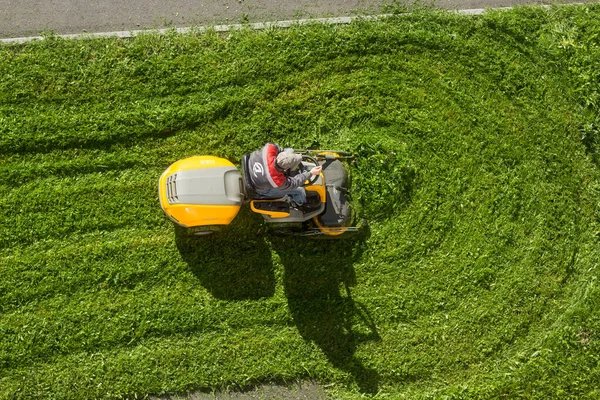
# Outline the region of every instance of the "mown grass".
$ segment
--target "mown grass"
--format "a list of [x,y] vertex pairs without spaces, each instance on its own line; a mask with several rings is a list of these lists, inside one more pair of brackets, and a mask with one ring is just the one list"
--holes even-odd
[[[66,41],[55,38],[0,50],[0,398],[112,398],[245,388],[262,383],[315,379],[335,397],[426,398],[597,398],[600,374],[598,261],[600,257],[599,164],[600,6],[589,5],[550,9],[525,8],[470,17],[424,10],[375,22],[357,22],[347,26],[308,26],[253,32],[146,35],[129,40],[107,39]],[[225,232],[208,238],[186,238],[161,214],[156,191],[157,178],[172,161],[195,154],[210,154],[237,160],[269,140],[297,148],[339,148],[359,155],[352,167],[354,198],[371,228],[364,236],[346,242],[287,239],[268,236],[260,218],[245,209]]]

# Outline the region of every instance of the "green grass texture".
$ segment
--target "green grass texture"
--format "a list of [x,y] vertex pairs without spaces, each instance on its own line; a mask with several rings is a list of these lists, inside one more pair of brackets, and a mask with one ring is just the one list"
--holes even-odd
[[[333,398],[430,399],[551,398],[596,399],[600,397],[600,290],[598,284],[600,252],[600,5],[525,7],[473,16],[422,9],[381,19],[334,26],[319,24],[255,31],[148,34],[131,38],[65,40],[49,34],[42,41],[0,47],[0,399],[136,398],[193,391],[243,390],[265,383],[319,382]],[[350,166],[353,201],[360,216],[370,223],[363,235],[342,241],[272,236],[260,217],[245,208],[227,229],[210,237],[191,238],[176,229],[159,208],[157,178],[173,161],[193,155],[215,155],[235,162],[269,140],[286,147],[346,150],[357,156]]]

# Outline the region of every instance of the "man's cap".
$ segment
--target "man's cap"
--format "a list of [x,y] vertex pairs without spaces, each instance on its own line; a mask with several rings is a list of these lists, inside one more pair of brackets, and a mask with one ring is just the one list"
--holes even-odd
[[279,167],[284,170],[293,169],[297,167],[302,161],[302,156],[291,151],[282,151],[277,155],[276,162]]

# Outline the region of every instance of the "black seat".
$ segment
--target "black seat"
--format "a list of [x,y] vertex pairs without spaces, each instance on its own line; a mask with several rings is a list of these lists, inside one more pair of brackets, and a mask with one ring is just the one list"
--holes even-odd
[[242,174],[243,190],[244,200],[250,200],[254,199],[255,194],[255,190],[251,182],[248,165],[249,158],[250,154],[246,154],[242,157],[241,164]]
[[280,197],[275,197],[265,196],[257,193],[252,183],[250,175],[251,167],[250,169],[249,162],[250,154],[245,154],[242,158],[241,164],[242,172],[243,189],[244,193],[243,192],[245,201],[256,200],[273,200],[280,199]]
[[[262,195],[256,192],[256,190],[253,185],[250,175],[251,168],[249,165],[250,154],[245,154],[242,158],[241,164],[243,188],[243,193],[245,201],[258,200],[272,200],[276,202],[284,202],[288,203],[290,197],[286,196],[282,197],[277,197]],[[307,202],[306,207],[313,208],[320,206],[320,197],[317,192],[311,191],[307,191]]]

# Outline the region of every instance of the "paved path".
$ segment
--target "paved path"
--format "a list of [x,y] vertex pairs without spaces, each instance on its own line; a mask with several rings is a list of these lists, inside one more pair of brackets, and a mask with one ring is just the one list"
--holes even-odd
[[194,392],[187,395],[179,395],[154,397],[150,396],[149,400],[326,400],[327,396],[325,390],[316,383],[311,381],[286,386],[278,385],[265,385],[245,392],[213,393]]
[[[347,16],[359,14],[378,14],[386,12],[385,4],[392,4],[394,0],[0,0],[0,38],[10,38],[36,36],[45,31],[52,31],[57,34],[74,34],[86,32],[102,32],[125,31],[171,27],[185,27],[247,22],[259,22],[296,19]],[[473,9],[493,7],[503,7],[521,4],[542,4],[541,0],[436,0],[434,6],[447,9]],[[591,0],[558,0],[562,3],[577,2],[585,2]]]

